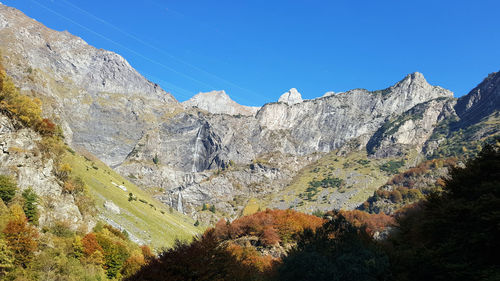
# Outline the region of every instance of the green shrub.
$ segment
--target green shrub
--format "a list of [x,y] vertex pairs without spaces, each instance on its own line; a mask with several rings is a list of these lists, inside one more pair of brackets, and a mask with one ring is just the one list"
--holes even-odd
[[0,175],[0,197],[6,204],[10,202],[15,195],[16,189],[17,189],[17,185],[15,181],[10,177],[5,175]]
[[399,161],[391,160],[385,163],[379,167],[381,171],[383,171],[392,174],[396,174],[399,172],[399,168],[403,167],[405,162],[404,161],[403,159]]

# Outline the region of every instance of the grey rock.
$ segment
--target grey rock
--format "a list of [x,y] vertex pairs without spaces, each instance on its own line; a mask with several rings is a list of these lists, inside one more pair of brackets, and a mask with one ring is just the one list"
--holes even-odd
[[290,90],[281,95],[278,101],[279,102],[281,102],[291,105],[295,104],[300,103],[303,101],[301,95],[295,88],[291,88]]
[[496,72],[490,74],[476,87],[466,95],[458,99],[455,110],[460,119],[460,123],[458,126],[462,127],[477,123],[483,118],[499,110],[500,106],[500,72]]
[[239,104],[234,101],[223,91],[212,91],[205,93],[200,93],[194,96],[190,99],[182,103],[185,107],[196,107],[207,111],[214,114],[244,115],[251,116],[255,115],[260,108],[261,107],[256,107],[244,106]]
[[104,204],[103,203],[105,209],[115,214],[120,214],[120,208],[115,204],[111,201],[105,201]]
[[52,160],[44,158],[41,154],[39,147],[39,143],[41,139],[40,135],[30,129],[24,128],[19,129],[21,126],[4,115],[0,113],[0,174],[5,175],[9,175],[16,179],[19,189],[19,193],[28,188],[31,187],[38,196],[39,221],[40,226],[49,226],[59,221],[64,221],[69,223],[71,227],[75,230],[80,227],[87,227],[91,229],[95,223],[93,219],[83,217],[78,208],[72,195],[63,193],[62,184],[54,175],[54,164]]

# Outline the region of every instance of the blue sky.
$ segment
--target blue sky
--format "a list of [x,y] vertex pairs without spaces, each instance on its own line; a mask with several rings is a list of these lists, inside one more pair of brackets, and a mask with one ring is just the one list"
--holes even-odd
[[246,1],[230,0],[204,1],[182,0],[171,1],[151,0],[134,1],[118,0],[3,0],[4,4],[15,7],[51,28],[58,30],[66,30],[82,38],[95,47],[114,51],[122,55],[144,76],[157,83],[182,102],[200,91],[225,90],[237,102],[248,105],[258,105],[277,100],[282,93],[293,87],[297,88],[304,98],[318,97],[329,91],[339,92],[355,88],[374,90],[388,87],[414,71],[422,72],[430,83],[452,90],[457,97],[466,94],[489,73],[500,70],[500,24],[498,20],[500,0],[482,1],[383,1],[305,1]]

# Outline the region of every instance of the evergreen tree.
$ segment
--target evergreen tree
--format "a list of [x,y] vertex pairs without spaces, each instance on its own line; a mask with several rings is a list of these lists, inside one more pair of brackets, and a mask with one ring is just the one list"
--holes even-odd
[[15,181],[10,177],[5,175],[0,175],[0,197],[4,202],[6,204],[10,202],[15,195],[16,189],[17,189],[17,185]]
[[22,194],[22,195],[24,199],[24,204],[23,209],[26,216],[30,222],[36,225],[38,224],[38,218],[37,201],[38,197],[31,187],[28,187],[30,188],[24,190]]

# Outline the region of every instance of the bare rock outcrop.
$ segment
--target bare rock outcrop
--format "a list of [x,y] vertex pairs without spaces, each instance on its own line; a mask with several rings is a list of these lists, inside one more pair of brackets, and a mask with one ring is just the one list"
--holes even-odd
[[194,96],[190,99],[182,103],[185,107],[196,107],[207,111],[214,114],[244,115],[249,116],[254,116],[261,107],[256,107],[244,106],[239,104],[234,101],[223,91],[213,91],[205,93],[200,93]]

